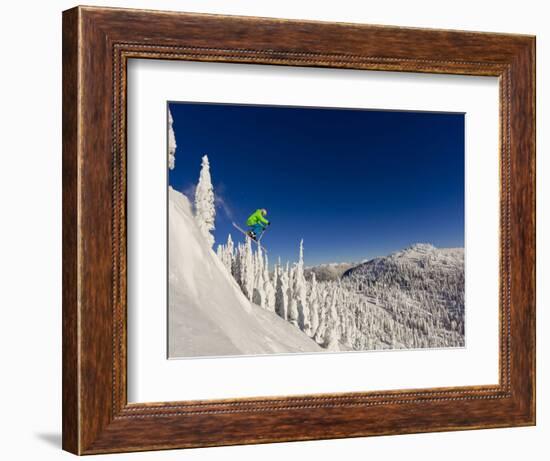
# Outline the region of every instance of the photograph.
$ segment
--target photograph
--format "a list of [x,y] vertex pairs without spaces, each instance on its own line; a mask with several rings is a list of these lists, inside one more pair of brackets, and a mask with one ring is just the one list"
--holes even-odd
[[168,101],[167,108],[168,338],[168,359],[306,353],[336,353],[465,347],[465,113],[347,108],[233,104]]

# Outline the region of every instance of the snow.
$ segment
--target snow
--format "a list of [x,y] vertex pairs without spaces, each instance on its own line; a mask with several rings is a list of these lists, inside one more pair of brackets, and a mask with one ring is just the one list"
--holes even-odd
[[198,183],[195,192],[195,219],[207,242],[212,247],[214,243],[214,238],[210,231],[215,230],[215,216],[216,214],[214,193],[211,179],[209,162],[206,154],[202,158],[201,169]]
[[175,168],[175,155],[177,146],[174,132],[173,127],[173,118],[169,109],[168,111],[169,120],[168,141],[168,165],[171,170]]
[[191,205],[187,197],[169,187],[169,358],[186,357],[271,354],[276,353],[315,352],[323,350],[311,338],[273,312],[255,305],[248,300],[222,262],[211,249],[194,218]]

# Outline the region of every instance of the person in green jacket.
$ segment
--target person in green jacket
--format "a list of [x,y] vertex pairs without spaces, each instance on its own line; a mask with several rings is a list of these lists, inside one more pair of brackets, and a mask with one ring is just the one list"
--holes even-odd
[[258,209],[252,214],[247,219],[246,223],[249,228],[248,234],[251,238],[255,240],[260,237],[270,223],[265,217],[267,214],[267,210],[264,208]]

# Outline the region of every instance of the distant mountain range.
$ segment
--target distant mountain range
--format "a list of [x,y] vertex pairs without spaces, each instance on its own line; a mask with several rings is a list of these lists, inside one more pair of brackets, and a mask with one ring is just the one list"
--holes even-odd
[[464,248],[438,248],[428,243],[416,243],[402,250],[394,252],[387,256],[378,257],[358,263],[357,262],[328,263],[305,267],[305,276],[309,281],[314,272],[318,281],[333,281],[348,277],[363,276],[370,279],[376,279],[386,273],[398,271],[403,269],[412,270],[415,266],[418,270],[439,271],[446,273],[464,273]]
[[305,268],[305,273],[306,279],[311,280],[313,272],[315,274],[317,281],[331,281],[340,279],[345,272],[354,267],[358,265],[358,263],[351,263],[345,262],[343,263],[331,263],[308,267]]
[[379,257],[369,260],[357,265],[353,265],[341,275],[348,276],[362,274],[376,277],[381,273],[386,272],[390,267],[397,268],[403,268],[433,271],[453,272],[458,271],[463,272],[464,264],[464,248],[437,248],[431,244],[423,243],[418,243],[384,257]]
[[363,283],[371,289],[382,288],[393,288],[398,289],[405,293],[413,293],[425,295],[442,304],[449,310],[457,312],[464,309],[464,248],[437,248],[430,244],[418,243],[388,256],[375,258],[346,270],[342,275],[342,279],[353,279]]
[[[419,243],[383,257],[379,257],[357,264],[328,264],[308,268],[309,278],[314,272],[317,277],[333,277],[325,284],[332,283],[345,293],[344,301],[340,301],[343,311],[354,311],[354,327],[351,334],[344,334],[342,342],[355,350],[397,348],[458,347],[464,346],[465,331],[464,248],[437,248],[431,244]],[[353,306],[362,306],[357,311]]]

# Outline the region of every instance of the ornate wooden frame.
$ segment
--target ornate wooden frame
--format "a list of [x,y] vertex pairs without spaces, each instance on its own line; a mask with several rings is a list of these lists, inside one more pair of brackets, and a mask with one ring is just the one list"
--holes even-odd
[[[83,454],[284,441],[528,425],[535,425],[535,37],[527,36],[239,17],[86,7],[79,7],[63,12],[63,449],[78,454]],[[495,386],[459,387],[394,391],[144,404],[128,404],[126,397],[126,168],[126,63],[131,58],[205,61],[496,76],[500,79],[501,240],[500,245],[500,383]]]

